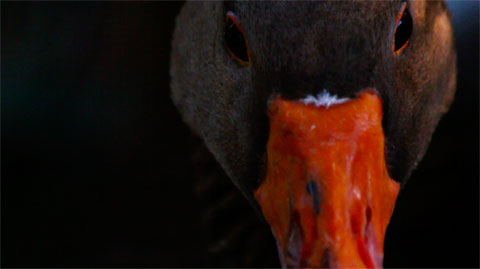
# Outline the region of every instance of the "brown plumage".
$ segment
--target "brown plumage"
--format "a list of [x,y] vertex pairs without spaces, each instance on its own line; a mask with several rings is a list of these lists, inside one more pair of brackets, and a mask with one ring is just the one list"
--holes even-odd
[[[444,2],[424,1],[408,2],[413,22],[413,30],[408,47],[401,55],[392,54],[392,40],[401,1],[380,2],[376,1],[344,2],[330,1],[310,2],[191,2],[186,4],[178,17],[172,45],[171,70],[172,97],[185,121],[201,139],[213,156],[209,162],[200,157],[198,180],[205,186],[198,189],[220,193],[225,180],[229,177],[259,214],[257,203],[253,197],[253,192],[263,180],[266,144],[268,137],[268,124],[267,107],[269,98],[279,95],[289,100],[296,100],[325,89],[341,97],[355,98],[360,89],[375,88],[383,102],[383,127],[386,138],[386,159],[391,178],[403,184],[423,156],[439,119],[448,109],[453,99],[456,80],[456,57],[449,16]],[[252,55],[252,63],[248,66],[239,65],[226,50],[224,41],[225,15],[228,11],[234,12],[240,21]],[[239,199],[233,190],[225,190],[224,197],[210,201],[211,207],[205,218],[211,219]],[[235,225],[246,225],[254,211],[247,213],[245,205],[228,216],[245,214],[249,216],[236,221],[224,236],[246,242],[250,236],[235,229]],[[258,261],[239,258],[240,266],[259,266]],[[212,247],[214,253],[223,247]],[[202,166],[212,166],[211,172]]]

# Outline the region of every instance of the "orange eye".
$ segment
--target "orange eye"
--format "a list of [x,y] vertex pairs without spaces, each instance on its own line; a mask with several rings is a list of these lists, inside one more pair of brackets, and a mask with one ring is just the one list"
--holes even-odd
[[250,54],[247,41],[244,36],[243,30],[240,26],[238,20],[235,15],[231,12],[227,12],[226,16],[225,35],[224,37],[227,50],[237,62],[244,66],[250,65]]
[[392,48],[395,55],[398,55],[402,53],[408,45],[412,33],[413,27],[413,22],[408,8],[407,3],[403,3],[401,11],[397,18],[396,27],[395,29]]

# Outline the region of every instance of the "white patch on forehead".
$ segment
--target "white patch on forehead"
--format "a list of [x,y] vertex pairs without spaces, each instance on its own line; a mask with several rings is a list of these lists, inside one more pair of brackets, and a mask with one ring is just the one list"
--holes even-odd
[[338,98],[337,95],[331,95],[325,88],[323,91],[319,93],[315,96],[309,94],[306,98],[299,100],[305,104],[312,104],[317,107],[324,106],[328,108],[333,105],[340,104],[350,100],[349,98]]

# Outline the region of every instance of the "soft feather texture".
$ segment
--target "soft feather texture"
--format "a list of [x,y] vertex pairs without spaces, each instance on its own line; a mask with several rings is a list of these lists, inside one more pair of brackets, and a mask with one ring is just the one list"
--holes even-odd
[[[343,2],[322,1],[318,2],[244,2],[224,4],[220,2],[190,2],[185,5],[177,20],[177,27],[174,34],[171,59],[172,97],[187,123],[205,142],[227,173],[247,197],[258,181],[258,164],[264,153],[267,129],[266,100],[275,93],[290,98],[297,99],[308,94],[314,94],[325,87],[340,97],[354,97],[360,90],[371,87],[375,88],[383,98],[385,115],[384,126],[387,138],[387,155],[392,177],[403,183],[424,154],[432,133],[441,115],[448,110],[454,94],[456,77],[455,54],[449,15],[443,2],[415,1],[409,4],[414,23],[413,33],[408,47],[401,56],[393,56],[391,49],[396,17],[402,2]],[[232,59],[225,49],[223,39],[225,16],[226,10],[233,10],[239,19],[251,48],[253,66],[242,67]]]
[[[177,19],[172,45],[171,68],[171,79],[172,97],[185,121],[202,140],[229,177],[254,207],[258,207],[251,193],[262,179],[265,146],[268,134],[267,100],[274,95],[297,100],[309,95],[316,95],[324,87],[340,98],[354,98],[363,89],[374,88],[383,100],[384,121],[383,126],[386,137],[386,155],[390,176],[404,184],[412,171],[424,155],[433,132],[440,118],[448,109],[453,99],[456,83],[456,57],[449,14],[443,1],[408,1],[414,24],[409,46],[401,55],[393,56],[392,44],[397,15],[400,11],[401,1],[315,1],[308,2],[190,2],[185,5]],[[223,38],[226,11],[233,11],[238,18],[250,47],[253,65],[245,67],[238,64],[226,51]]]

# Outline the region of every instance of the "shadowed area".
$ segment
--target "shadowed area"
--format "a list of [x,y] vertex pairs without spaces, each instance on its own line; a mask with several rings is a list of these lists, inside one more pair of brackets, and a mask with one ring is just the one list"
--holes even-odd
[[[195,168],[191,163],[191,147],[196,145],[170,100],[168,72],[171,34],[181,2],[101,3],[1,2],[1,67],[2,241],[2,267],[188,267],[207,266],[202,226],[202,204],[198,203],[191,177]],[[478,2],[459,1],[451,4],[458,56],[458,91],[450,112],[441,120],[425,157],[400,195],[385,238],[384,263],[385,267],[478,267],[479,252],[478,153]],[[243,218],[243,213],[223,209],[224,219]],[[226,259],[238,259],[239,249],[231,249]],[[232,184],[228,182],[222,187],[224,193],[234,192]],[[240,212],[249,208],[246,203],[238,202]],[[236,201],[236,193],[223,202]],[[224,199],[213,194],[210,202]],[[247,247],[255,246],[255,242],[248,242]]]

